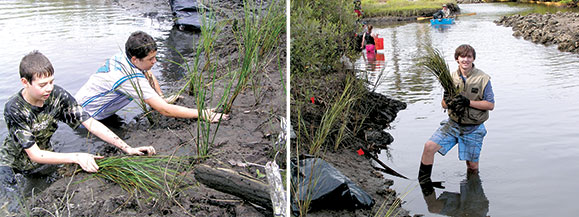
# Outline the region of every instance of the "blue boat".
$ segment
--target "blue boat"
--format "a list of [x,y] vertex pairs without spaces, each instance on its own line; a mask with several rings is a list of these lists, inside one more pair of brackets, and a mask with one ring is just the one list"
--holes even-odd
[[430,19],[431,26],[432,25],[447,25],[454,24],[454,20],[456,19],[452,18],[444,18],[442,19]]

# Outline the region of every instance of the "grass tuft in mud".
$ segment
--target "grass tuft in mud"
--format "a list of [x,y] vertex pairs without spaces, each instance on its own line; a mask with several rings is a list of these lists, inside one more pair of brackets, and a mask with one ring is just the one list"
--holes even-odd
[[144,193],[154,198],[159,198],[160,191],[164,195],[172,195],[171,189],[168,189],[170,183],[172,183],[176,180],[178,173],[177,169],[179,164],[179,159],[169,156],[154,156],[150,157],[144,156],[121,156],[119,157],[108,157],[96,160],[97,164],[99,168],[98,172],[92,174],[92,177],[104,179],[118,184],[126,191],[132,194]]
[[[261,73],[267,64],[279,57],[278,49],[274,49],[279,44],[280,38],[284,36],[286,23],[285,14],[285,1],[275,0],[269,3],[267,10],[265,12],[261,10],[263,2],[259,5],[253,0],[246,0],[244,3],[243,18],[240,23],[241,26],[239,31],[233,30],[241,57],[239,60],[241,66],[238,70],[232,71],[230,78],[235,85],[229,98],[225,105],[224,112],[229,113],[235,100],[240,93],[248,87],[248,82],[252,81],[253,84],[259,83],[254,75]],[[252,85],[254,94],[258,100],[259,92],[257,88],[259,85]]]

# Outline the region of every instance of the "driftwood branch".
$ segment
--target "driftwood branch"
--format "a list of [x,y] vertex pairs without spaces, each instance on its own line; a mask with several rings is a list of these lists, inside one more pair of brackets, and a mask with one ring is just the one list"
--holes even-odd
[[271,201],[268,189],[268,185],[261,181],[248,175],[226,168],[212,168],[206,165],[197,165],[194,170],[196,180],[213,189],[236,196],[272,211],[272,201]]

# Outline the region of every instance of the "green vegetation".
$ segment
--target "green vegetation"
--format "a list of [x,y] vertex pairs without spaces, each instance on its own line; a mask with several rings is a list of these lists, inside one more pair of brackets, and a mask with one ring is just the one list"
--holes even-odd
[[442,0],[418,0],[414,1],[402,0],[390,0],[386,1],[374,0],[362,0],[362,8],[365,17],[397,16],[405,17],[414,16],[429,16],[433,13],[441,9],[441,5],[444,4],[452,3],[456,4],[456,1]]
[[[298,79],[305,76],[322,75],[332,73],[341,68],[341,64],[340,59],[344,56],[352,56],[356,55],[352,48],[356,29],[360,27],[355,24],[356,20],[353,10],[353,2],[350,0],[330,0],[326,1],[320,0],[309,1],[303,0],[296,0],[291,2],[291,76]],[[292,88],[297,86],[292,84]]]
[[[199,111],[199,121],[197,121],[197,134],[194,138],[198,157],[204,157],[208,155],[210,147],[214,142],[216,136],[221,122],[220,116],[216,126],[212,131],[211,124],[212,117],[205,111],[212,110],[206,105],[211,105],[214,96],[215,88],[215,83],[217,72],[217,66],[211,58],[214,50],[214,44],[222,28],[223,23],[217,23],[213,21],[214,15],[212,11],[199,10],[203,15],[201,31],[201,41],[197,44],[196,55],[194,61],[194,65],[193,69],[186,67],[190,76],[190,89],[194,91],[195,101]],[[222,106],[229,95],[230,86],[227,86],[216,107],[218,108]],[[199,64],[202,52],[205,53],[205,65],[202,69]],[[208,97],[210,102],[204,102]],[[209,90],[205,89],[209,86]]]
[[[249,81],[257,82],[253,76],[265,68],[264,66],[279,56],[275,48],[278,44],[280,37],[282,37],[286,25],[284,1],[274,1],[270,3],[265,13],[260,9],[262,5],[257,5],[253,0],[248,0],[244,2],[244,18],[242,21],[242,29],[238,32],[234,30],[235,35],[239,50],[242,55],[240,59],[241,68],[232,72],[231,78],[236,84],[232,94],[225,105],[224,112],[227,113],[231,110],[233,103],[237,97],[247,86]],[[258,85],[253,85],[256,98],[260,94],[256,93]]]
[[115,157],[108,157],[96,160],[99,167],[98,172],[92,174],[93,177],[101,178],[118,184],[126,191],[132,194],[143,193],[155,198],[159,197],[158,192],[162,192],[166,195],[171,195],[172,190],[168,188],[170,183],[174,183],[177,176],[177,168],[180,162],[171,156],[156,156],[152,157],[140,156],[117,156]]
[[[363,127],[362,125],[369,115],[371,105],[361,106],[364,98],[368,93],[367,80],[355,71],[346,67],[343,62],[359,57],[359,52],[355,51],[354,43],[355,33],[361,26],[356,22],[357,17],[353,10],[353,0],[329,0],[325,1],[317,0],[311,1],[297,0],[291,2],[291,91],[290,95],[291,105],[291,124],[298,138],[292,140],[291,148],[297,162],[302,154],[308,154],[316,157],[325,158],[326,151],[355,150],[354,145],[362,142],[359,135]],[[291,190],[292,204],[299,210],[298,216],[306,216],[310,208],[311,196],[313,192],[300,192],[311,191],[318,183],[319,177],[315,173],[308,179],[301,180],[292,177]]]
[[444,59],[443,55],[438,49],[426,46],[427,54],[419,59],[418,65],[422,67],[433,74],[438,80],[444,89],[449,95],[451,97],[457,96],[461,91],[454,85],[453,81],[448,65]]

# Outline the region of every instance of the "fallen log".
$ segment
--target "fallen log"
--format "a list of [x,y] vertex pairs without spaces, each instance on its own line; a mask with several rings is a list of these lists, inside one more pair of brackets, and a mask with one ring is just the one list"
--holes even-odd
[[206,165],[197,165],[194,170],[196,180],[209,187],[222,192],[236,196],[272,211],[272,203],[268,189],[268,185],[265,183],[251,176],[226,168],[212,168]]

